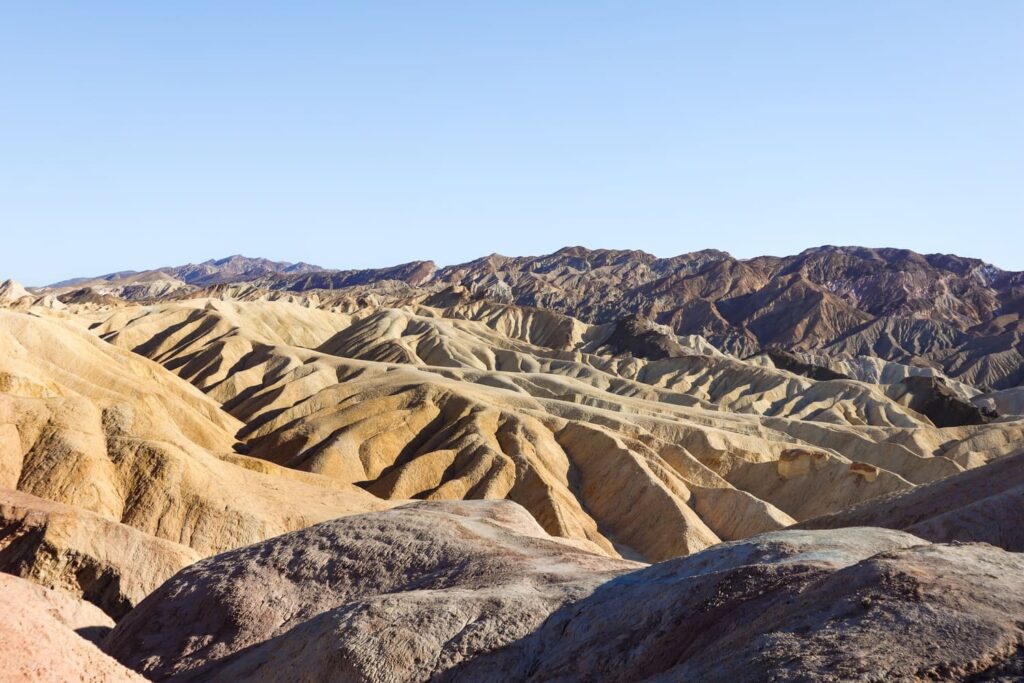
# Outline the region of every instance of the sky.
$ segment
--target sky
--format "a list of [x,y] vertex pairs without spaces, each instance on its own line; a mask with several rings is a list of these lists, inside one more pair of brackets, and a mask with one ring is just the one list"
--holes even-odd
[[377,267],[428,258],[446,266],[488,254],[540,255],[567,245],[642,249],[663,257],[713,247],[742,257],[791,254],[819,244],[889,246],[978,257],[1005,269],[1024,270],[1024,1],[701,2],[589,1],[400,2],[49,2],[0,4],[0,275],[38,286],[70,277],[195,262],[237,253],[339,268]]

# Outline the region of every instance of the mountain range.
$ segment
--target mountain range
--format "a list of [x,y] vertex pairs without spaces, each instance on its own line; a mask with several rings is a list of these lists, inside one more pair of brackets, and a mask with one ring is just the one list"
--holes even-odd
[[339,270],[236,256],[197,264],[81,278],[29,290],[9,280],[0,287],[0,651],[14,680],[91,680],[266,681],[573,680],[763,680],[766,671],[776,680],[1016,680],[1024,675],[1024,449],[1023,276],[970,259],[886,249],[823,247],[792,256],[740,260],[714,250],[662,259],[640,252],[568,248],[544,257],[489,257],[441,269],[429,260],[374,270]]
[[235,256],[196,264],[72,280],[40,289],[68,302],[103,295],[136,302],[199,296],[298,296],[311,291],[332,304],[372,296],[384,304],[401,306],[434,295],[543,308],[593,324],[607,323],[636,314],[668,327],[677,335],[700,335],[721,350],[744,358],[773,347],[799,353],[814,363],[827,365],[830,359],[868,356],[934,370],[984,390],[1010,388],[1024,380],[1024,273],[1003,271],[978,260],[940,254],[922,255],[907,250],[828,246],[807,250],[795,256],[736,259],[723,252],[710,250],[661,259],[640,251],[590,250],[572,246],[546,256],[514,258],[494,255],[442,269],[429,260],[370,270],[330,270],[303,263],[296,264]]

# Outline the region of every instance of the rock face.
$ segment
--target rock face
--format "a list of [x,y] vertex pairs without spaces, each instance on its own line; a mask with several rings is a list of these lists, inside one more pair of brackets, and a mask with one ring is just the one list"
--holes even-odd
[[1015,552],[1024,552],[1024,450],[1016,454],[996,460],[983,467],[971,470],[912,490],[878,498],[839,512],[809,520],[801,524],[801,528],[824,529],[857,526],[873,526],[904,530],[926,539],[938,542],[963,541],[981,541]]
[[376,514],[355,516],[328,522],[196,563],[169,580],[118,624],[105,643],[109,653],[154,679],[197,680],[423,680],[454,667],[477,652],[490,650],[527,635],[554,609],[586,593],[603,580],[637,567],[634,563],[609,559],[549,538],[524,509],[508,502],[480,501],[453,503],[417,503]]
[[670,331],[663,330],[650,320],[638,315],[633,315],[614,322],[610,334],[602,343],[613,354],[629,354],[637,357],[655,361],[670,358],[677,358],[692,354],[678,343]]
[[96,605],[114,619],[118,619],[178,570],[198,560],[201,555],[187,547],[159,539],[125,525],[116,523],[88,511],[39,498],[18,491],[2,489],[0,493],[0,571],[30,579],[38,584],[72,593]]
[[804,362],[797,355],[778,348],[765,350],[764,354],[771,362],[777,368],[798,374],[817,380],[827,380],[850,379],[850,377],[827,367]]
[[1024,416],[1024,386],[1012,388],[973,397],[973,402],[980,407],[985,408],[1002,415],[1017,416]]
[[[774,532],[645,568],[596,556],[548,538],[521,508],[505,501],[466,503],[416,503],[389,511],[330,522],[199,562],[179,573],[123,619],[105,641],[110,653],[156,680],[359,681],[466,680],[760,680],[768,670],[776,680],[846,680],[863,676],[916,679],[1023,674],[1021,615],[1024,611],[1024,558],[986,545],[931,545],[907,533],[876,529]],[[891,637],[906,622],[915,626]]]
[[30,293],[16,281],[10,279],[0,282],[0,305],[9,306],[19,302],[27,297],[31,297]]
[[901,403],[926,416],[938,427],[945,427],[986,424],[997,418],[999,414],[994,410],[984,406],[977,406],[957,395],[953,389],[947,385],[941,377],[909,376],[889,388],[888,395]]
[[146,679],[120,665],[88,640],[109,629],[112,623],[99,609],[58,591],[46,589],[14,576],[0,574],[0,679],[10,683],[59,681],[71,683],[99,683],[142,682]]

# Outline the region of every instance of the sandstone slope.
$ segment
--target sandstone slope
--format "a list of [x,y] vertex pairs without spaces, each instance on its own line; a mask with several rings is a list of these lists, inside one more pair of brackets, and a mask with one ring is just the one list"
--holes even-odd
[[379,500],[355,487],[282,468],[235,453],[235,434],[242,426],[212,400],[156,363],[109,345],[77,325],[24,313],[0,312],[0,485],[69,505],[206,554],[238,546],[344,514],[385,507]]
[[16,490],[0,489],[0,571],[30,579],[38,584],[72,593],[98,606],[114,619],[118,619],[178,570],[200,559],[199,553],[185,546],[154,537],[86,510],[39,498]]
[[[511,307],[372,309],[353,314],[326,313],[283,302],[197,301],[119,310],[92,330],[108,342],[154,359],[200,388],[246,425],[236,433],[249,455],[360,486],[386,499],[508,498],[524,505],[550,534],[594,542],[609,552],[656,561],[775,528],[962,470],[961,466],[937,453],[977,429],[936,430],[924,416],[891,400],[879,389],[857,381],[819,381],[741,361],[684,340],[661,360],[605,354],[610,331]],[[273,329],[304,330],[306,344],[287,343]],[[629,508],[618,503],[624,499],[639,501]],[[544,338],[562,348],[538,345]]]
[[96,608],[59,591],[43,588],[23,579],[0,573],[0,681],[7,683],[49,682],[86,683],[142,683],[145,678],[127,669],[103,652],[89,639],[113,626],[109,618]]
[[865,503],[802,523],[801,528],[817,529],[840,528],[852,526],[873,526],[904,530],[926,539],[938,542],[965,541],[982,541],[1015,552],[1024,552],[1024,450],[994,461],[984,466],[912,490],[874,499]]

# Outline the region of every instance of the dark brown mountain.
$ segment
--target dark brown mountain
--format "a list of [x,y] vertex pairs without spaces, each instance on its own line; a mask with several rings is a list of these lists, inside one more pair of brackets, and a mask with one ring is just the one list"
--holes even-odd
[[186,284],[201,287],[222,283],[246,281],[272,274],[284,275],[325,270],[317,266],[305,263],[280,262],[262,258],[251,258],[239,255],[234,255],[225,258],[208,260],[198,264],[187,264],[183,266],[165,267],[147,271],[137,271],[127,270],[91,278],[76,278],[56,283],[49,287],[56,288],[106,284],[115,285],[125,285],[151,281],[160,277],[177,279]]

